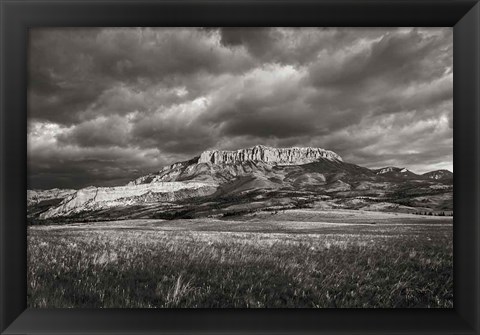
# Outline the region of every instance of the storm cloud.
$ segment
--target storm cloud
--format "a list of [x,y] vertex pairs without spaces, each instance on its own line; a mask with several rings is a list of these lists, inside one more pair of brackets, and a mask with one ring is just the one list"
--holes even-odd
[[208,149],[236,149],[260,144],[276,146],[314,146],[336,151],[346,161],[372,168],[391,166],[406,167],[417,173],[443,168],[453,170],[453,108],[452,29],[448,28],[78,28],[36,28],[30,30],[28,105],[28,167],[30,188],[102,186],[120,185],[141,175],[158,170],[164,165],[191,158]]

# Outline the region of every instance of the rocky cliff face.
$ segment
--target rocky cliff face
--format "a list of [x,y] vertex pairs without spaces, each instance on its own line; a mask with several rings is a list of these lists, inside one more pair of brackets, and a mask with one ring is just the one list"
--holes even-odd
[[276,148],[259,145],[255,146],[255,147],[233,151],[215,150],[202,152],[197,163],[228,164],[232,164],[241,163],[247,161],[258,161],[274,165],[299,165],[311,163],[323,159],[342,161],[342,158],[337,154],[331,151],[319,148],[303,147],[281,148]]
[[211,183],[193,182],[160,182],[151,184],[111,187],[89,187],[79,190],[65,198],[58,206],[51,208],[40,215],[40,218],[45,219],[73,214],[89,210],[96,210],[114,207],[143,204],[151,202],[174,201],[197,196],[205,196],[213,193],[217,190],[217,185]]

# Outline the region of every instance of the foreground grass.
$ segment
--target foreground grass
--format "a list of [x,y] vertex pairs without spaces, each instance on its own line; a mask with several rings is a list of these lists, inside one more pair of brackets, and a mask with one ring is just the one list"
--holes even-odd
[[358,227],[357,233],[342,233],[343,227],[326,229],[324,234],[317,232],[288,233],[224,231],[215,231],[210,224],[206,231],[175,230],[175,225],[154,227],[137,226],[132,223],[130,227],[124,224],[96,229],[94,225],[76,227],[30,227],[28,239],[28,303],[30,307],[316,307],[453,307],[453,254],[451,225],[441,225],[428,227],[403,225]]

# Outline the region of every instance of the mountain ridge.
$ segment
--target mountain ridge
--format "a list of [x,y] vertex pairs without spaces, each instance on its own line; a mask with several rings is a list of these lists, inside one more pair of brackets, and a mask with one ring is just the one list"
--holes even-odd
[[207,163],[220,164],[224,163],[231,164],[239,163],[247,161],[260,161],[266,163],[278,165],[297,165],[310,163],[320,159],[338,160],[343,161],[339,155],[332,151],[320,148],[308,147],[295,147],[277,148],[261,145],[257,145],[250,148],[234,150],[208,150],[201,153],[197,163]]
[[437,180],[453,178],[453,173],[450,171],[445,169],[442,169],[438,170],[430,171],[421,175],[425,177],[427,178]]
[[[447,171],[434,171],[422,175],[416,174],[404,168],[390,167],[379,169],[370,169],[346,162],[333,151],[318,148],[304,147],[276,148],[258,145],[250,148],[235,150],[207,150],[191,159],[166,166],[156,172],[137,178],[122,186],[112,187],[89,187],[74,191],[62,192],[56,191],[43,194],[29,193],[30,216],[40,219],[52,219],[65,217],[94,219],[137,216],[169,218],[176,213],[195,213],[187,215],[220,215],[232,204],[244,203],[246,207],[255,202],[261,208],[268,208],[277,201],[288,207],[329,199],[329,206],[351,208],[381,208],[414,211],[425,206],[438,209],[452,208],[451,195],[453,183]],[[57,197],[49,202],[49,195]],[[33,195],[40,201],[32,201]]]

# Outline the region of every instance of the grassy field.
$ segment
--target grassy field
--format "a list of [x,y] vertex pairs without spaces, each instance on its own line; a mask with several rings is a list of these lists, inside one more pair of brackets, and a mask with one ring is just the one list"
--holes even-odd
[[318,211],[305,209],[273,213],[260,213],[244,217],[232,217],[227,220],[203,219],[162,221],[158,220],[132,220],[48,226],[30,226],[28,232],[28,306],[34,307],[311,307],[453,307],[453,271],[452,218],[342,210],[334,211]]

